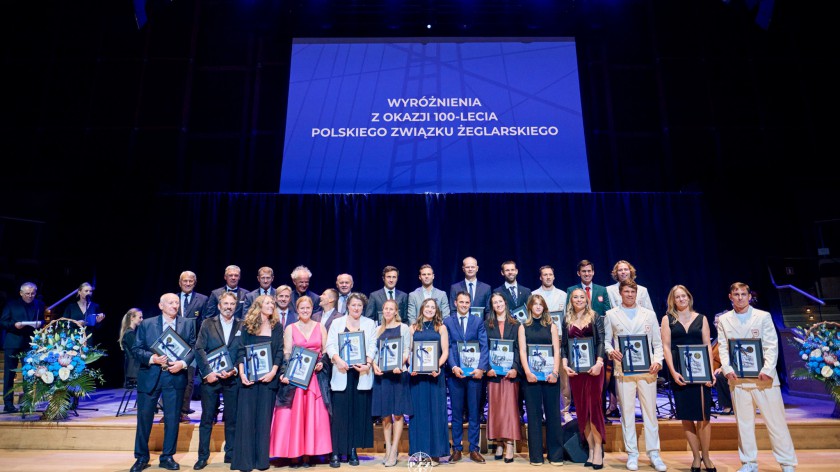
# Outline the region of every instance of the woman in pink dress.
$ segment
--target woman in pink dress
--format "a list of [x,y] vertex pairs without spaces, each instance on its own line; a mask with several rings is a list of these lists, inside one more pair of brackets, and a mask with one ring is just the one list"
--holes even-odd
[[[284,333],[284,354],[287,364],[286,371],[280,381],[283,385],[278,395],[277,405],[274,410],[270,439],[270,456],[293,459],[291,467],[309,467],[309,457],[329,454],[332,450],[329,405],[329,378],[324,375],[324,356],[327,333],[321,324],[311,319],[313,304],[311,297],[303,296],[298,299],[296,306],[298,317],[297,321],[287,326]],[[307,389],[298,388],[288,383],[288,363],[294,346],[299,346],[318,352],[320,356]]]

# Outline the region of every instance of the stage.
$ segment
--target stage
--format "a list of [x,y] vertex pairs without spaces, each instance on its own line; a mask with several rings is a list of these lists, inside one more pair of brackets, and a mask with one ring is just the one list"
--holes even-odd
[[[68,420],[56,423],[40,422],[37,415],[22,418],[19,414],[0,414],[0,454],[3,458],[3,470],[73,470],[100,471],[127,470],[133,462],[132,454],[136,419],[133,410],[119,417],[115,416],[123,393],[122,389],[102,389],[81,403],[80,408],[94,408],[98,410],[78,410],[79,416],[71,415]],[[801,465],[799,470],[835,470],[840,459],[840,419],[832,418],[833,402],[785,394],[785,405],[788,422]],[[712,448],[716,452],[714,458],[720,472],[733,471],[740,467],[737,452],[737,435],[734,415],[718,415],[713,419]],[[691,464],[680,422],[662,417],[660,421],[660,435],[663,458],[672,470],[688,470]],[[192,401],[192,408],[196,410],[189,424],[181,424],[177,458],[184,468],[190,468],[196,459],[198,439],[198,421],[200,417],[200,402]],[[614,419],[607,427],[605,470],[625,470],[619,420]],[[771,454],[767,432],[759,416],[757,428],[761,470],[779,470]],[[490,469],[528,467],[526,441],[518,441],[516,461],[507,465],[493,460],[492,453],[485,454],[489,459],[483,467]],[[222,423],[214,427],[210,469],[227,469],[226,464],[222,464],[220,451],[224,437]],[[382,467],[383,441],[377,440],[373,448],[362,451],[361,466]],[[150,449],[159,451],[164,440],[158,414],[150,442]],[[400,465],[407,465],[408,436],[406,432],[401,445]],[[659,401],[662,416],[668,415],[668,398],[660,394]],[[640,449],[645,450],[641,422],[637,416],[637,428],[640,440]],[[445,466],[448,468],[469,466],[470,460]],[[584,470],[582,464],[567,463],[567,467]],[[648,465],[643,454],[639,465],[644,471]],[[376,427],[375,438],[381,437],[381,431]],[[482,427],[482,442],[486,440]],[[157,461],[153,452],[153,467]]]

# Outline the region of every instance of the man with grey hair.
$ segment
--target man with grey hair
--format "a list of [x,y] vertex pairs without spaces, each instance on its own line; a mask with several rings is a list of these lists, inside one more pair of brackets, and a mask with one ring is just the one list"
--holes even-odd
[[[194,272],[187,270],[180,274],[179,281],[180,293],[178,294],[180,299],[180,315],[186,319],[193,321],[196,331],[200,329],[201,316],[208,299],[206,295],[195,292],[195,287],[197,283],[197,277]],[[191,402],[194,390],[194,384],[196,364],[193,362],[188,366],[187,375],[187,384],[184,391],[184,396],[181,409],[180,421],[184,423],[190,423],[189,415],[195,411],[191,408]]]
[[28,350],[31,337],[35,329],[43,324],[45,306],[43,302],[35,298],[37,293],[37,286],[31,282],[24,282],[20,287],[20,298],[9,301],[4,308],[0,317],[0,325],[5,330],[4,347],[4,378],[3,385],[4,413],[12,413],[18,411],[14,404],[14,382],[16,374],[15,370],[18,366],[20,354]]
[[312,272],[305,266],[301,265],[295,268],[290,275],[295,289],[293,290],[291,304],[296,306],[297,301],[300,297],[305,295],[310,297],[313,301],[313,314],[320,312],[322,309],[319,304],[320,300],[319,295],[309,289],[310,280],[312,276]]
[[243,308],[248,291],[238,286],[241,275],[241,269],[235,265],[228,265],[225,270],[224,277],[226,285],[212,291],[208,299],[204,309],[202,319],[210,318],[219,314],[218,306],[221,293],[226,292],[233,292],[237,297],[237,307],[234,313],[234,317],[240,319],[244,317]]
[[275,290],[272,286],[274,279],[274,272],[272,268],[267,266],[263,266],[258,269],[258,281],[259,287],[247,294],[242,311],[243,315],[246,314],[249,308],[257,297],[261,295],[269,295],[274,297],[275,293]]

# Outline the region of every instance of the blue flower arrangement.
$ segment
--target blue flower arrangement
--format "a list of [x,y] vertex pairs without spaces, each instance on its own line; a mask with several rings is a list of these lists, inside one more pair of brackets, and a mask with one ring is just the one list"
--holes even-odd
[[813,325],[807,329],[800,327],[793,329],[793,341],[798,348],[800,357],[805,363],[805,367],[796,369],[791,376],[796,379],[814,379],[824,383],[827,389],[836,403],[840,405],[840,324],[833,322],[821,322]]
[[31,339],[29,351],[21,355],[22,361],[21,365],[16,371],[22,373],[23,396],[19,403],[21,415],[32,415],[43,402],[47,404],[40,419],[47,421],[66,419],[71,402],[71,397],[83,397],[95,391],[97,383],[101,384],[103,380],[100,372],[87,366],[107,354],[97,347],[88,347],[87,342],[89,337],[86,333],[86,328],[78,321],[63,318],[53,321],[34,333]]

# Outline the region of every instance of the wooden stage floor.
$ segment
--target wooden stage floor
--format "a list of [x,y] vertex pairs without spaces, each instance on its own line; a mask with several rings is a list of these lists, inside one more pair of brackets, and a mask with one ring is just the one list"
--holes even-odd
[[[90,398],[82,401],[80,406],[99,410],[80,410],[78,415],[57,423],[39,422],[37,415],[23,418],[18,414],[0,414],[0,471],[119,471],[128,470],[133,462],[133,448],[136,417],[132,410],[128,415],[115,417],[123,389],[99,390]],[[817,399],[785,395],[785,410],[800,463],[799,471],[834,471],[840,467],[840,419],[831,418],[834,403]],[[735,472],[740,466],[737,451],[737,434],[734,416],[721,415],[713,418],[712,448],[718,472]],[[679,421],[667,419],[667,408],[663,408],[660,420],[660,435],[663,458],[671,471],[689,471],[691,460]],[[184,469],[191,469],[196,459],[200,402],[192,401],[192,408],[196,410],[189,424],[181,424],[176,459]],[[605,470],[626,470],[619,422],[615,421],[607,426]],[[491,452],[486,464],[479,466],[487,472],[525,468],[532,470],[528,463],[525,441],[517,441],[517,459],[511,464],[493,460]],[[761,450],[759,462],[760,470],[775,471],[780,470],[769,450],[769,439],[759,414],[757,425],[757,440]],[[358,468],[384,468],[381,461],[383,446],[380,428],[375,428],[375,447],[361,452],[362,463]],[[221,461],[220,451],[224,440],[223,424],[215,424],[211,446],[211,464],[206,470],[230,470]],[[152,451],[159,450],[162,445],[162,425],[157,423],[163,416],[157,415],[150,443]],[[403,436],[399,467],[407,467],[408,433]],[[471,461],[467,460],[457,464],[442,464],[438,469],[456,469],[471,466]],[[640,471],[653,471],[643,453],[640,462]],[[579,464],[568,463],[562,470],[590,470]],[[644,450],[641,420],[637,418],[640,448]],[[157,453],[152,453],[152,470],[157,470]],[[667,407],[667,398],[659,398],[660,406]],[[316,466],[327,470],[328,465]],[[350,467],[343,463],[342,470]],[[553,468],[547,464],[543,468]]]

